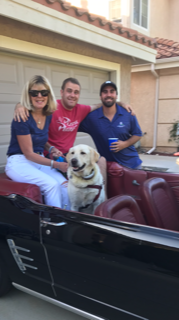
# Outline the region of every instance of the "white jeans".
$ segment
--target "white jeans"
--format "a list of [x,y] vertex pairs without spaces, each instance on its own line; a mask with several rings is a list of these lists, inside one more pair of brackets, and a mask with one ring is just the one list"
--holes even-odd
[[66,209],[70,210],[70,204],[68,196],[67,188],[67,184],[62,185],[66,180],[62,174],[55,169],[52,169],[48,166],[41,165],[31,161],[27,160],[24,155],[13,155],[8,157],[6,166],[5,171],[7,176],[14,181],[18,182],[35,184],[40,187],[41,192],[44,196],[46,205],[49,205],[62,208],[66,205]]

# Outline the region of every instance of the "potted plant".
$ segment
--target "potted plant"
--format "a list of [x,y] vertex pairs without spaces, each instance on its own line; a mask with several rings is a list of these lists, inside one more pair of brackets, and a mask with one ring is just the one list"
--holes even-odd
[[177,122],[174,122],[169,132],[170,137],[168,141],[171,142],[171,141],[175,141],[177,145],[177,151],[179,151],[179,121],[175,121]]

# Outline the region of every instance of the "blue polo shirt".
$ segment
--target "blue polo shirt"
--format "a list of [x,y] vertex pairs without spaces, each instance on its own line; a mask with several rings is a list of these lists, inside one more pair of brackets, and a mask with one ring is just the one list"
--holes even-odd
[[133,116],[123,108],[116,104],[117,111],[112,121],[104,116],[102,107],[88,114],[88,115],[81,123],[78,131],[85,132],[91,135],[93,139],[98,151],[100,155],[105,157],[107,161],[114,161],[120,164],[130,168],[135,168],[139,166],[142,162],[138,155],[137,151],[133,145],[120,151],[116,153],[109,150],[108,138],[117,138],[122,141],[127,141],[132,135],[138,136],[142,136],[142,132],[135,116]]

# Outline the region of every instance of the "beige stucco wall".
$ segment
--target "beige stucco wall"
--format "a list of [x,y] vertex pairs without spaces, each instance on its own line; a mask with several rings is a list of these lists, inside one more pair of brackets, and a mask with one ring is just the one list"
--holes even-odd
[[136,113],[137,118],[141,127],[142,131],[147,133],[141,139],[141,145],[147,148],[151,148],[153,144],[154,119],[155,96],[156,81],[153,75],[149,72],[136,72],[131,74],[131,104],[134,108]]
[[174,1],[173,0],[169,1],[170,0],[150,0],[150,10],[149,29],[149,33],[151,37],[159,37],[169,39],[169,25],[170,21],[169,17],[170,7],[170,2]]
[[169,136],[169,132],[171,128],[173,123],[179,119],[179,68],[171,68],[169,69],[160,70],[159,74],[160,74],[159,98],[159,102],[158,123],[158,130],[157,145],[159,146],[172,147],[176,146],[175,142],[168,142]]
[[121,67],[121,94],[120,96],[122,101],[130,102],[130,76],[131,62],[131,58],[121,54],[105,49],[99,47],[94,45],[89,44],[85,42],[66,37],[49,31],[22,23],[5,17],[1,17],[0,22],[0,34],[8,37],[30,42],[66,51],[107,61],[118,63]]
[[[176,144],[174,141],[170,142],[168,141],[170,137],[169,132],[172,126],[175,121],[179,121],[179,68],[167,68],[169,69],[158,70],[159,78],[159,91],[158,110],[157,133],[157,151],[168,151],[172,152],[176,150]],[[141,140],[141,145],[147,148],[152,147],[153,143],[154,119],[155,102],[156,84],[156,80],[149,70],[144,72],[133,72],[131,78],[131,103],[136,111],[137,117],[141,126],[143,132],[148,132]]]
[[177,0],[171,0],[169,1],[170,5],[170,15],[168,21],[170,22],[169,31],[169,39],[171,39],[179,42],[179,30],[178,25],[179,7],[179,1]]
[[176,41],[179,41],[179,36],[178,19],[179,5],[179,1],[177,0],[150,0],[150,36],[153,37],[159,37],[169,39]]

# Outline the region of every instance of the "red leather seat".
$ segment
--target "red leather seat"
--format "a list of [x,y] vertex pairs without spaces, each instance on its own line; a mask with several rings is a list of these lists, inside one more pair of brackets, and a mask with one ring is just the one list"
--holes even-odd
[[132,197],[124,195],[120,196],[116,196],[107,200],[98,206],[95,211],[95,215],[121,221],[124,221],[133,223],[146,225],[145,219],[144,218],[136,202]]
[[179,231],[179,214],[176,201],[171,189],[168,184],[164,179],[160,178],[152,178],[147,180],[146,180],[141,188],[141,196],[144,206],[145,216],[147,223],[151,226],[168,229],[172,230]]
[[40,190],[40,188],[34,184],[25,183],[21,183],[13,181],[8,178],[5,173],[1,173],[3,174],[0,174],[0,195],[6,196],[12,194],[16,194],[21,195],[25,197],[29,198],[37,202],[42,203],[42,196]]
[[116,162],[107,162],[107,175],[108,173],[107,182],[107,190],[108,198],[112,198],[113,197],[124,193],[123,179],[124,171],[123,167]]

